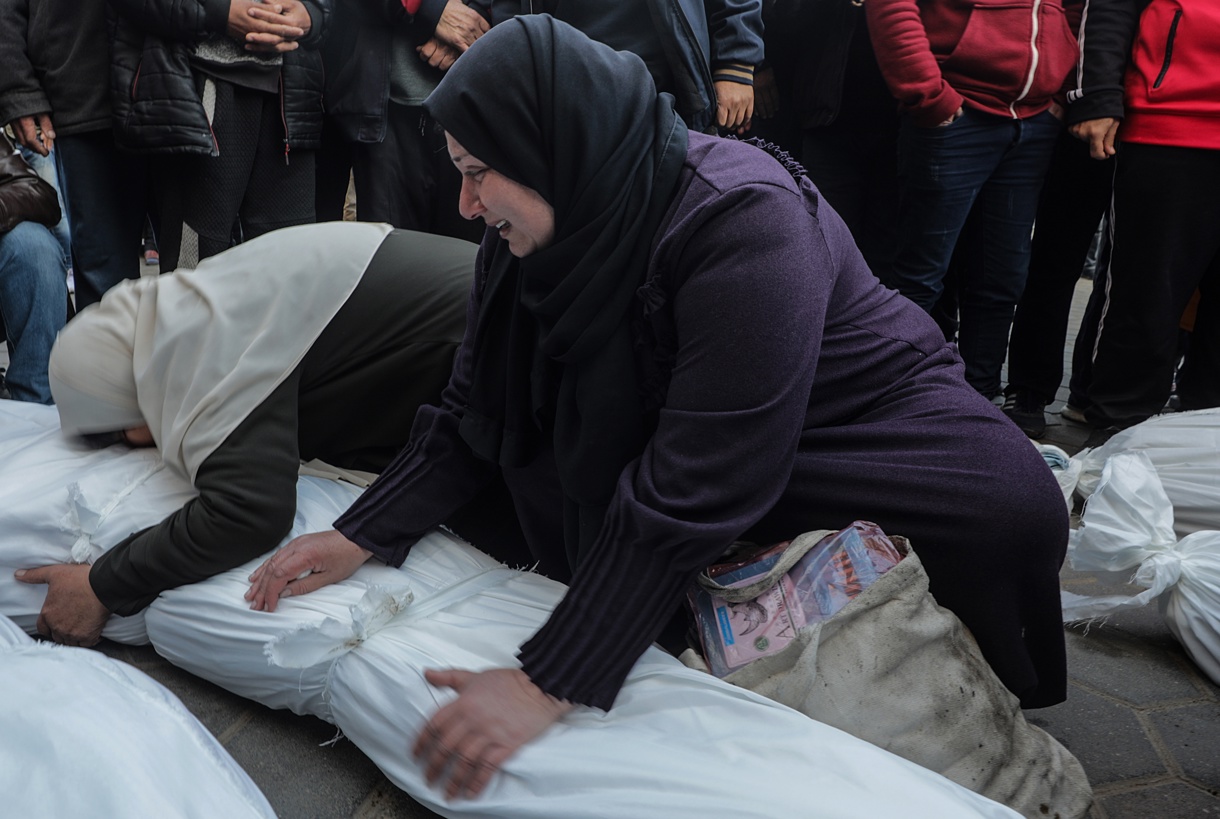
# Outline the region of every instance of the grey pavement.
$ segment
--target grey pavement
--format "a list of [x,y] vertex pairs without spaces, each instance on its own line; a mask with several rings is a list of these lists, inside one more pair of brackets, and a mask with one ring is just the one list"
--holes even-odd
[[[1176,642],[1155,606],[1119,612],[1104,622],[1066,628],[1070,693],[1065,704],[1025,713],[1028,719],[1062,741],[1080,760],[1093,783],[1096,798],[1090,819],[1197,819],[1220,816],[1220,688],[1207,680]],[[283,819],[419,819],[435,815],[392,785],[356,747],[342,738],[335,743],[336,729],[318,719],[274,711],[238,697],[171,666],[150,647],[134,648],[103,642],[100,651],[137,666],[173,691],[244,767]],[[1079,594],[1135,593],[1135,589],[1110,577],[1075,572],[1065,566],[1062,575],[1063,587]],[[1046,440],[1075,453],[1089,432],[1056,414],[1067,394],[1063,391],[1049,413]],[[1090,283],[1083,281],[1078,289],[1071,327],[1077,326]],[[410,738],[403,737],[403,754],[408,753]],[[0,350],[0,366],[6,366],[6,356]]]

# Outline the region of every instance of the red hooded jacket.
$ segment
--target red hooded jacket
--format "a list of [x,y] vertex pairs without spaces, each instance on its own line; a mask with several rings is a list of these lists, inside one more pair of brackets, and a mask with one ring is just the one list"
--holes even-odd
[[1193,148],[1220,149],[1220,4],[1212,0],[1152,0],[1142,12],[1125,79],[1125,101],[1126,117],[1119,136],[1123,141]]
[[865,8],[870,34],[882,74],[901,107],[917,126],[932,126],[947,120],[963,105],[997,115],[1025,119],[1048,109],[1077,61],[1077,42],[1062,0],[867,0]]

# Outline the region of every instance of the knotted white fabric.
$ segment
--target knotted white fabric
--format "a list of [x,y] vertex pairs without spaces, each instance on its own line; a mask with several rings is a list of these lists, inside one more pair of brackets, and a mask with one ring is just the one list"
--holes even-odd
[[1131,582],[1146,589],[1138,594],[1088,597],[1063,592],[1064,622],[1097,618],[1122,608],[1143,606],[1159,597],[1165,622],[1193,659],[1212,680],[1220,685],[1220,531],[1197,531],[1179,540],[1174,530],[1174,508],[1148,455],[1141,451],[1124,451],[1107,459],[1100,480],[1086,506],[1080,527],[1069,537],[1068,558],[1072,567],[1080,571],[1136,571]]
[[1087,499],[1099,484],[1105,464],[1113,456],[1124,451],[1140,451],[1145,453],[1154,467],[1173,506],[1174,528],[1180,538],[1200,530],[1220,530],[1220,408],[1158,416],[1116,434],[1104,446],[1080,452],[1072,461],[1081,468],[1077,492]]

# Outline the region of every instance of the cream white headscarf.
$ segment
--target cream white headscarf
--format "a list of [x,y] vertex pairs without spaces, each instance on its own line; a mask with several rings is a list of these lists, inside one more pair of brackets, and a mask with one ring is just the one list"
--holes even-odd
[[196,269],[125,282],[111,289],[98,305],[86,308],[62,330],[52,350],[49,371],[51,388],[65,433],[112,432],[147,424],[166,464],[193,482],[200,465],[294,369],[355,288],[377,249],[391,230],[390,225],[335,222],[284,229],[262,236],[202,262]]

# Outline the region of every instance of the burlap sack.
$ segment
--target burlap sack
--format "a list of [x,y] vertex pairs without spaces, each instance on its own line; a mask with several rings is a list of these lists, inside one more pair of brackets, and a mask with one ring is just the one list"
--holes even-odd
[[1005,688],[985,661],[973,637],[954,614],[938,606],[929,592],[926,572],[905,538],[891,537],[904,559],[830,619],[805,628],[782,652],[757,660],[725,679],[787,705],[819,721],[841,729],[936,772],[1029,817],[1066,819],[1085,816],[1092,802],[1092,791],[1079,761],[1054,738],[1025,720],[1016,697]]

